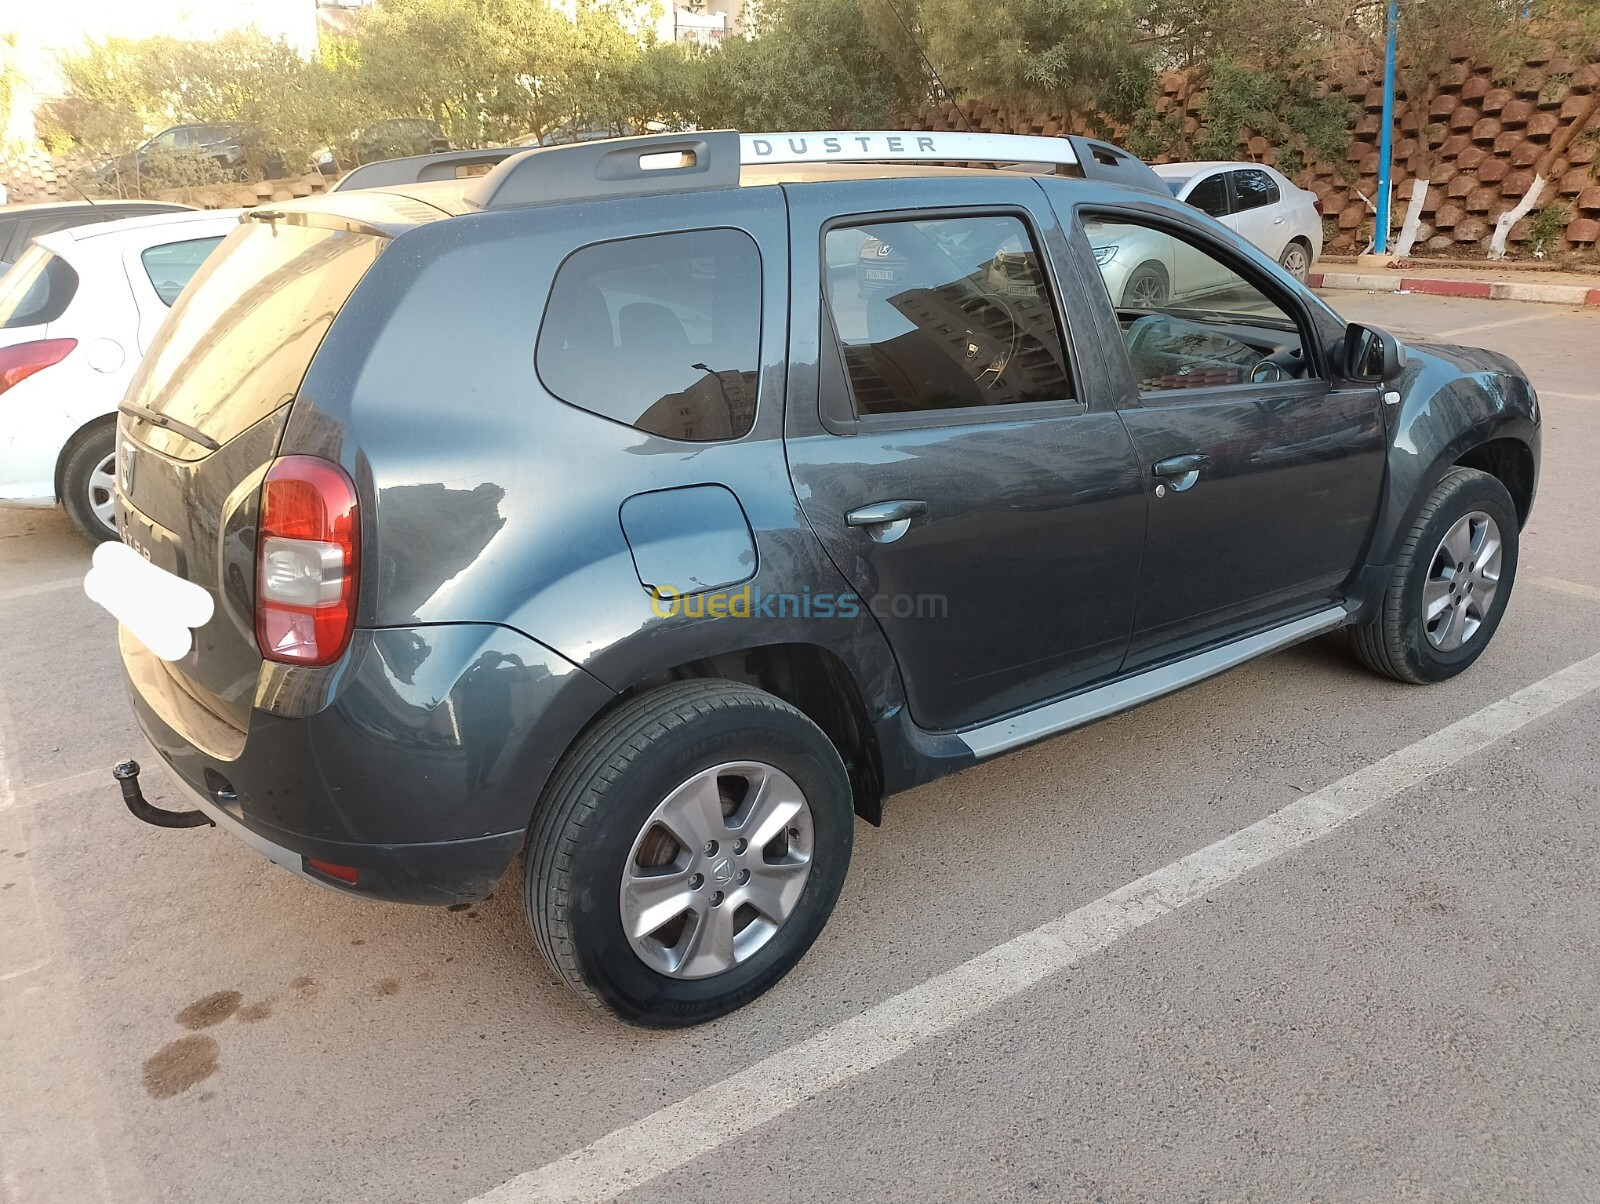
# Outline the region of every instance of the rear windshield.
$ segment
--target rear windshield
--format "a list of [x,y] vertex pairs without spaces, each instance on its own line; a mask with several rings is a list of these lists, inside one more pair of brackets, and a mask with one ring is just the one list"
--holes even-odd
[[0,329],[11,329],[45,324],[62,317],[77,291],[78,277],[74,269],[63,260],[40,247],[32,247],[0,279]]
[[[388,241],[378,236],[273,222],[247,221],[210,255],[184,288],[130,389],[129,400],[203,432],[223,444],[291,399],[333,318]],[[201,454],[201,449],[153,428],[141,436],[178,457]]]

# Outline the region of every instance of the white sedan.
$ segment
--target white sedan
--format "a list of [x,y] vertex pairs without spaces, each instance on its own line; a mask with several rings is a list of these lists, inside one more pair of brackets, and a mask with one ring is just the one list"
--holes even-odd
[[1304,281],[1323,249],[1323,223],[1317,196],[1299,188],[1278,171],[1262,164],[1235,162],[1188,162],[1158,165],[1153,168],[1175,196],[1214,217],[1273,258],[1298,279]]
[[40,236],[0,280],[0,505],[45,507],[61,503],[76,529],[93,543],[114,537],[115,414],[132,376],[173,302],[213,249],[238,225],[240,210],[176,212],[77,227]]

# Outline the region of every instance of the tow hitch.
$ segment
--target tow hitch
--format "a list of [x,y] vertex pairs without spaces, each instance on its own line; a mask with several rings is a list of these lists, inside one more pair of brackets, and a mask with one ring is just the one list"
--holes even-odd
[[131,759],[119,763],[113,767],[113,776],[119,783],[125,804],[135,817],[151,825],[168,828],[183,828],[201,826],[214,826],[214,821],[201,810],[169,811],[151,805],[144,797],[138,782],[140,767],[137,761]]

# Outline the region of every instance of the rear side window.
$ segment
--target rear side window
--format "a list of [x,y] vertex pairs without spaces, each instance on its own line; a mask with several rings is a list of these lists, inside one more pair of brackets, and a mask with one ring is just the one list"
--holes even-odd
[[80,279],[74,269],[63,260],[40,247],[32,247],[0,280],[0,329],[12,329],[45,324],[62,317],[76,293]]
[[[128,400],[196,428],[223,444],[292,399],[326,331],[352,291],[388,241],[380,236],[255,220],[245,222],[200,267],[178,299],[132,385]],[[140,437],[178,455],[182,441],[156,427]]]
[[825,234],[826,298],[858,416],[956,410],[1073,399],[1058,321],[1030,232],[1018,217],[995,215],[837,227]]
[[1186,199],[1189,204],[1214,217],[1225,216],[1228,212],[1227,173],[1218,173],[1200,182]]
[[648,236],[593,245],[576,251],[558,269],[538,338],[535,361],[540,379],[553,395],[575,406],[662,437],[699,443],[739,438],[752,428],[756,409],[761,301],[761,265],[755,242],[746,234],[728,228]]
[[221,235],[212,237],[165,244],[149,248],[141,253],[141,260],[144,270],[161,301],[169,307],[173,305],[184,288],[210,254],[222,241]]
[[1280,199],[1280,190],[1270,175],[1258,169],[1251,169],[1234,172],[1234,183],[1237,199],[1237,207],[1240,212],[1277,203]]

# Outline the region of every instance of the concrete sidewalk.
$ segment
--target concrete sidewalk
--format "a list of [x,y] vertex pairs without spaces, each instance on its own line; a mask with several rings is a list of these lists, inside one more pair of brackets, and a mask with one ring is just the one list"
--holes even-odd
[[1442,296],[1538,302],[1575,306],[1600,306],[1600,274],[1578,273],[1472,264],[1461,266],[1416,262],[1409,268],[1380,271],[1357,270],[1355,266],[1327,263],[1327,270],[1310,274],[1307,281],[1313,288],[1375,292],[1405,292]]

